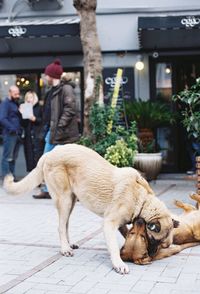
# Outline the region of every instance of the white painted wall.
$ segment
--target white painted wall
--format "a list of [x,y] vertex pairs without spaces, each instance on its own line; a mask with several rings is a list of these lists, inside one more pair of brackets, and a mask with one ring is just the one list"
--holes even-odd
[[192,7],[193,6],[198,6],[199,8],[199,0],[190,0],[192,1],[184,0],[142,0],[138,1],[132,0],[97,0],[98,5],[98,9],[102,9],[119,8],[123,9],[126,8],[165,8],[163,7],[172,8],[177,7],[180,9],[187,7],[187,9]]
[[[200,0],[137,0],[97,0],[97,28],[102,51],[104,52],[103,57],[103,65],[109,67],[132,66],[134,67],[138,53],[139,46],[137,28],[138,16],[156,16],[179,15],[200,15]],[[0,12],[0,25],[5,25],[5,22],[9,17],[11,13],[17,18],[24,17],[41,18],[42,16],[47,17],[73,17],[78,16],[73,6],[73,0],[64,0],[64,5],[61,10],[51,11],[33,11],[25,2],[21,1],[15,7],[16,0],[5,0],[3,9]],[[136,96],[145,99],[149,99],[149,73],[148,56],[144,54],[145,69],[140,72],[135,71],[135,82]],[[25,63],[23,58],[23,62],[20,66],[21,57],[13,59],[7,58],[0,59],[0,66],[2,70],[11,70],[17,68],[26,68],[30,57],[25,58]],[[61,57],[64,66],[82,66],[82,60],[81,56],[73,56]],[[39,68],[44,65],[52,59],[51,57],[37,58],[36,56],[34,66],[30,59],[33,68]],[[125,56],[119,56],[115,51],[125,51]]]
[[[97,0],[97,25],[100,43],[103,51],[132,50],[138,50],[137,24],[138,16],[143,16],[147,15],[150,16],[157,15],[155,16],[178,15],[184,15],[188,13],[193,14],[200,14],[200,4],[199,0],[142,0]],[[15,18],[38,17],[69,17],[78,16],[73,6],[73,0],[64,0],[64,5],[62,9],[53,11],[35,11],[30,8],[27,1],[6,0],[3,7],[0,12],[0,25],[4,25],[11,15]]]

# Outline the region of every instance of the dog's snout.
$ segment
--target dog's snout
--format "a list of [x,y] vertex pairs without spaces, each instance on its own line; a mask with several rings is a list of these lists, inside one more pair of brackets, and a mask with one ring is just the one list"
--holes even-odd
[[120,250],[120,252],[123,252],[124,251],[124,247],[126,246],[122,246]]
[[143,218],[138,218],[135,220],[135,224],[140,227],[146,224],[145,223],[145,222]]

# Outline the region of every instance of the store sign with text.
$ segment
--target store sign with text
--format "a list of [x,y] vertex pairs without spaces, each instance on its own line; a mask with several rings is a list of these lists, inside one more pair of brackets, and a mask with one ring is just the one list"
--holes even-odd
[[[119,100],[124,99],[134,99],[134,72],[132,67],[124,67],[126,68],[121,68],[123,69],[123,73],[120,81],[119,96]],[[115,86],[117,79],[116,80],[117,72],[118,68],[116,67],[114,68],[104,68],[103,72],[104,86],[104,95],[105,101],[107,101],[111,99]]]

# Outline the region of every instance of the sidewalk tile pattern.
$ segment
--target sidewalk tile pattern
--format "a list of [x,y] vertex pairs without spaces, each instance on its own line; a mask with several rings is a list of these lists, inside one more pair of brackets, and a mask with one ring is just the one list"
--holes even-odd
[[[142,294],[195,294],[200,293],[200,246],[188,249],[174,256],[162,260],[156,261],[149,265],[141,266],[129,263],[130,275],[119,275],[112,270],[102,231],[102,219],[83,208],[81,204],[77,203],[70,219],[70,235],[73,242],[82,245],[75,252],[74,257],[64,257],[59,254],[59,242],[57,229],[58,219],[52,200],[47,199],[41,200],[36,200],[31,197],[31,193],[20,196],[9,196],[0,187],[0,293],[21,294],[55,294],[59,293],[78,294]],[[180,210],[174,207],[173,202],[175,198],[192,203],[188,196],[190,192],[195,191],[195,182],[190,181],[160,179],[150,184],[161,200],[165,202],[172,212],[179,214]],[[123,238],[117,234],[120,247],[123,243]]]

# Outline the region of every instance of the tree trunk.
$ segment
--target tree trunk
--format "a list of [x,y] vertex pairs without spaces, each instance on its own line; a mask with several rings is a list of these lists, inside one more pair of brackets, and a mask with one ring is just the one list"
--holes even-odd
[[73,4],[80,16],[80,32],[82,45],[83,49],[84,59],[84,93],[84,135],[90,135],[91,132],[89,124],[89,114],[92,104],[96,101],[101,104],[103,104],[103,90],[102,67],[102,61],[101,50],[98,38],[96,24],[96,0],[73,0]]

